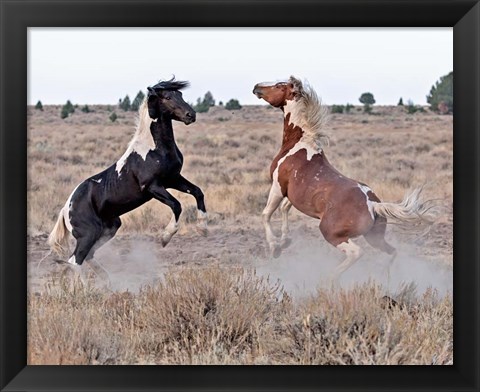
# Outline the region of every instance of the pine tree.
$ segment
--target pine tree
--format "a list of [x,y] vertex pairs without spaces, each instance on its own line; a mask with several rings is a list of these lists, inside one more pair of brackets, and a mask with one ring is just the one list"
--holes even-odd
[[35,106],[35,109],[43,111],[43,106],[40,100],[39,100]]
[[432,86],[430,93],[427,97],[427,101],[430,105],[431,110],[439,112],[443,114],[453,113],[453,71],[448,74],[441,77],[439,81],[437,81],[435,85]]
[[75,109],[73,105],[70,100],[67,100],[66,104],[64,105],[63,106],[61,112],[61,118],[64,119],[70,115],[70,114],[74,113]]
[[130,98],[127,94],[124,99],[123,99],[119,105],[122,110],[126,111],[130,110],[131,106]]
[[138,111],[145,97],[145,94],[141,91],[139,91],[133,101],[131,105],[131,110],[134,111]]

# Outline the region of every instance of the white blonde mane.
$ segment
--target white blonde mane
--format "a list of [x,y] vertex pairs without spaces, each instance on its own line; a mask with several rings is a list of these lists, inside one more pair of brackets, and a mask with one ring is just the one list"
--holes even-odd
[[328,121],[329,116],[327,107],[323,106],[321,100],[311,86],[307,83],[304,84],[299,80],[291,76],[289,82],[293,83],[297,95],[295,101],[287,101],[284,114],[291,113],[291,122],[302,128],[303,132],[302,141],[309,145],[316,150],[321,150],[324,146],[328,146],[329,138],[324,129]]
[[120,159],[116,162],[116,170],[119,176],[127,158],[133,152],[137,153],[145,160],[149,151],[155,149],[155,144],[152,136],[150,132],[150,125],[152,121],[148,112],[148,108],[147,99],[145,98],[140,106],[137,117],[135,131],[133,137],[129,143],[127,149]]

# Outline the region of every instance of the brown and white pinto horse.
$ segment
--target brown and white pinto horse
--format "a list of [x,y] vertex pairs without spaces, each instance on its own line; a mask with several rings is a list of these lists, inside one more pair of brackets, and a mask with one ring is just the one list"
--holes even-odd
[[[282,110],[284,115],[284,126],[282,146],[273,160],[270,169],[272,184],[266,206],[262,214],[268,245],[272,256],[279,257],[281,250],[289,245],[288,230],[288,213],[292,205],[298,210],[311,217],[320,219],[320,231],[328,242],[346,254],[346,258],[335,270],[336,279],[362,255],[362,249],[352,240],[362,235],[370,245],[391,255],[391,263],[396,255],[396,250],[384,240],[387,218],[394,218],[403,223],[431,222],[430,202],[421,202],[419,196],[421,189],[417,189],[405,197],[402,203],[382,203],[367,185],[344,176],[330,164],[323,150],[323,143],[326,137],[323,130],[327,117],[327,111],[312,88],[292,76],[288,81],[275,83],[260,83],[254,86],[253,93],[273,106]],[[281,238],[279,240],[273,233],[270,222],[271,216],[280,205],[283,217]]]

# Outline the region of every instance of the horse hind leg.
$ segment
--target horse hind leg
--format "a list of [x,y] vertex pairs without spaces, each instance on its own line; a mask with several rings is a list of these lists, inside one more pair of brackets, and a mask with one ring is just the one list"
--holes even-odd
[[348,269],[362,256],[363,252],[361,248],[350,239],[346,239],[346,241],[340,243],[335,247],[346,255],[345,259],[338,265],[334,272],[334,280],[338,281],[341,275]]
[[121,221],[119,217],[112,219],[112,221],[105,223],[104,228],[100,237],[95,243],[92,247],[87,256],[85,260],[95,273],[101,278],[108,282],[108,286],[112,285],[111,282],[110,276],[108,272],[98,261],[94,259],[94,255],[96,251],[114,237],[116,233],[121,226]]
[[397,250],[392,246],[385,240],[386,224],[386,219],[382,217],[377,218],[374,224],[370,230],[366,233],[364,235],[365,240],[373,247],[380,250],[385,253],[389,254],[391,256],[390,260],[390,264],[392,264],[397,254]]
[[332,219],[325,217],[320,223],[320,230],[326,240],[340,251],[345,254],[345,257],[341,263],[335,269],[333,273],[333,280],[337,282],[341,275],[355,263],[363,254],[362,248],[355,243],[349,236],[344,233],[340,233],[335,227],[335,225],[331,223]]
[[98,217],[92,217],[92,223],[79,225],[73,227],[73,234],[76,239],[76,245],[74,251],[69,259],[68,258],[67,265],[73,270],[76,279],[79,278],[83,284],[86,284],[81,266],[92,248],[100,237],[102,232],[102,224]]
[[386,222],[386,218],[377,218],[375,223],[371,230],[364,235],[365,240],[373,247],[382,251],[390,256],[387,266],[387,282],[390,283],[390,270],[392,265],[394,261],[397,256],[397,250],[392,246],[385,240]]
[[288,198],[284,198],[282,202],[281,201],[280,209],[282,213],[282,222],[281,235],[280,244],[282,248],[283,249],[287,248],[291,243],[292,242],[291,238],[288,237],[289,231],[288,213],[292,206],[292,204],[289,200]]

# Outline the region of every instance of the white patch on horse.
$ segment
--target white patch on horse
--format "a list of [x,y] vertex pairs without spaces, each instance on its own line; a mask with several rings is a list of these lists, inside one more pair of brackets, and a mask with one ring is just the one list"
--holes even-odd
[[372,192],[370,188],[367,186],[360,184],[358,184],[359,187],[366,197],[367,207],[373,219],[375,220],[373,205],[373,202],[369,199],[368,194],[368,192]]
[[67,262],[70,264],[75,265],[75,266],[80,265],[76,263],[76,259],[74,254],[73,256],[70,257]]
[[116,170],[119,177],[128,157],[134,152],[141,156],[144,162],[149,151],[155,149],[155,144],[150,131],[150,125],[153,120],[149,117],[147,100],[145,99],[140,107],[137,120],[136,131],[125,152],[116,164]]
[[94,179],[92,178],[91,180],[97,183],[101,183],[102,179],[101,178],[99,179]]
[[72,192],[68,198],[62,210],[64,219],[65,225],[68,231],[71,233],[73,229],[70,220],[70,213],[72,209],[72,200],[71,200],[74,194],[78,188],[81,184],[78,184]]
[[308,126],[302,118],[301,113],[299,113],[299,106],[297,102],[293,100],[288,100],[284,108],[284,114],[285,118],[290,113],[290,122],[293,126],[297,126],[301,128],[303,132],[302,136],[292,149],[288,152],[286,156],[292,155],[296,152],[304,148],[306,149],[307,156],[307,160],[310,161],[314,155],[322,153],[322,149],[319,144],[312,142]]

